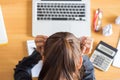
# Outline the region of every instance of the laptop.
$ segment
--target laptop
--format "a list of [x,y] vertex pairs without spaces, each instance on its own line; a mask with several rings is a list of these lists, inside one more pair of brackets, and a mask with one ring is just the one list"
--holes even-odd
[[41,35],[45,35],[49,36],[54,33],[59,32],[70,32],[74,34],[74,35],[78,37],[83,36],[89,36],[91,35],[90,20],[90,0],[32,0],[32,36]]

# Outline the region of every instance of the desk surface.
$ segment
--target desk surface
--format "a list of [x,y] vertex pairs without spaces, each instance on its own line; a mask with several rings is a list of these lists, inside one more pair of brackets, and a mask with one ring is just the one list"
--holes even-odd
[[[20,60],[25,56],[27,56],[26,41],[26,40],[30,39],[34,39],[33,38],[31,35],[31,29],[32,9],[31,11],[32,4],[32,0],[0,0],[0,4],[2,5],[3,14],[6,28],[9,42],[8,43],[7,45],[0,46],[0,79],[3,80],[13,80],[13,73],[14,73],[13,69],[18,62]],[[108,24],[112,24],[113,26],[113,33],[111,36],[107,37],[103,36],[102,33],[102,32],[95,33],[93,30],[92,25],[91,26],[92,36],[94,39],[94,49],[99,41],[102,40],[108,43],[114,47],[118,46],[117,45],[118,39],[119,37],[120,25],[116,25],[114,22],[116,17],[120,15],[120,1],[118,0],[91,0],[91,24],[93,21],[93,15],[95,11],[97,8],[101,8],[103,12],[103,18],[102,25],[103,27]],[[111,66],[109,70],[107,72],[103,72],[95,68],[95,72],[96,78],[98,80],[120,80],[120,75],[119,77],[120,71],[120,69],[116,68],[112,66]]]

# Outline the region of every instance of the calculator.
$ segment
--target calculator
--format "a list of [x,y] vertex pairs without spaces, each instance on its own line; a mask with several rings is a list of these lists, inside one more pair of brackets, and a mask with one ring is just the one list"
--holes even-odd
[[117,49],[106,43],[102,41],[100,41],[97,46],[90,58],[90,60],[96,68],[97,68],[103,71],[107,71],[109,68],[113,60],[115,55],[116,55]]

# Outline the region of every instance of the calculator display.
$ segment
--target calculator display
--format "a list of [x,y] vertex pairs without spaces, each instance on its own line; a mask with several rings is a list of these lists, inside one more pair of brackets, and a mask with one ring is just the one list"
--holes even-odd
[[115,51],[114,51],[111,49],[101,44],[98,46],[98,49],[108,54],[109,55],[114,56],[115,55]]

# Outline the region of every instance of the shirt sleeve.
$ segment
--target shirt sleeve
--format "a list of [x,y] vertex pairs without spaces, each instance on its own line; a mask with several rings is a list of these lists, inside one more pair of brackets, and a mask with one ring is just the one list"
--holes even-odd
[[42,57],[39,52],[38,53],[35,49],[32,54],[29,56],[25,57],[20,61],[19,62],[16,66],[16,68],[14,70],[14,80],[32,80],[31,71],[31,70],[39,61],[40,59],[41,61]]
[[94,67],[90,60],[89,60],[88,56],[84,55],[83,58],[83,64],[80,71],[81,80],[97,80],[95,78],[94,71]]

